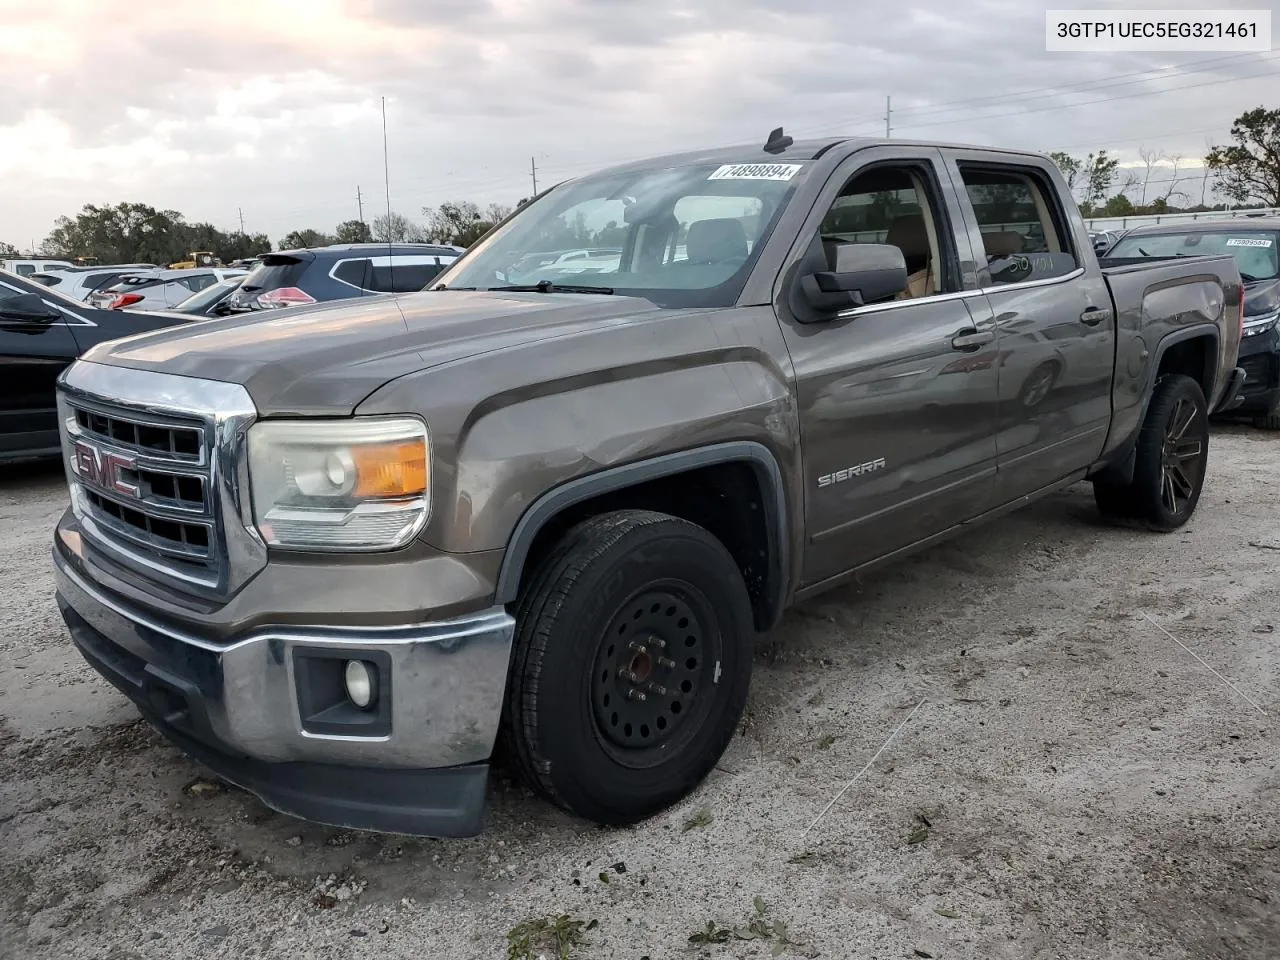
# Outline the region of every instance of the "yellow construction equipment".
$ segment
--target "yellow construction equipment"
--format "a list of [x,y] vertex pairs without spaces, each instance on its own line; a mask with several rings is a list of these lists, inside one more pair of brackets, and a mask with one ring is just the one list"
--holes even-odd
[[210,267],[221,266],[221,262],[216,258],[213,252],[207,251],[197,251],[189,253],[189,260],[169,264],[168,269],[190,269],[198,267]]

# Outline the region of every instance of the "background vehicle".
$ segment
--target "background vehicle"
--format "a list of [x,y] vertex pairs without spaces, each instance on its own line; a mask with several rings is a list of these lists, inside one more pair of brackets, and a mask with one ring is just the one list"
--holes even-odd
[[156,269],[153,264],[119,264],[96,267],[80,267],[69,270],[48,271],[31,274],[30,279],[43,285],[56,288],[61,293],[74,299],[84,300],[92,293],[114,283],[127,274]]
[[191,320],[187,315],[141,314],[97,309],[15,274],[0,271],[0,362],[5,374],[0,380],[0,461],[56,456],[59,451],[54,389],[57,376],[87,348],[104,341]]
[[177,270],[156,270],[122,276],[116,283],[89,295],[86,301],[96,306],[109,309],[154,310],[171,310],[191,295],[230,277],[245,277],[245,272],[210,268]]
[[1090,232],[1090,238],[1095,252],[1100,256],[1105,255],[1107,252],[1125,232],[1120,230],[1101,230],[1103,231]]
[[[1208,414],[1237,396],[1242,281],[1230,256],[1102,267],[1060,172],[1047,156],[890,139],[793,142],[776,130],[766,145],[657,158],[565,182],[524,205],[421,293],[325,304],[299,314],[225,318],[191,335],[166,330],[95,348],[62,379],[71,504],[54,537],[58,601],[75,644],[170,740],[282,811],[343,826],[444,836],[479,831],[489,760],[499,736],[528,784],[548,800],[599,824],[635,823],[689,794],[733,739],[746,701],[755,635],[773,628],[788,604],[1085,478],[1105,516],[1163,531],[1180,529],[1194,513],[1208,464]],[[530,271],[516,284],[504,272],[580,224],[624,224],[619,263],[575,286]],[[111,442],[140,424],[164,424],[152,450]],[[148,464],[150,492],[131,488],[128,462]],[[1050,361],[1065,368],[1027,393],[1028,377]]]
[[68,268],[73,268],[77,265],[69,261],[49,258],[38,258],[36,259],[14,259],[0,260],[0,270],[8,271],[20,276],[29,276],[33,273]]
[[224,316],[231,313],[228,298],[241,286],[244,276],[233,276],[218,282],[198,292],[192,294],[173,308],[172,312],[203,317]]
[[1247,376],[1242,391],[1242,402],[1230,414],[1251,418],[1256,426],[1274,430],[1280,429],[1280,217],[1254,217],[1229,220],[1209,220],[1135,228],[1113,247],[1108,261],[1118,263],[1140,263],[1147,260],[1209,255],[1230,255],[1235,259],[1244,284],[1245,294],[1243,328],[1238,361]]
[[445,245],[372,243],[368,244],[346,244],[266,254],[229,301],[234,311],[268,309],[357,297],[375,293],[420,291],[463,252],[460,248]]
[[169,269],[176,270],[218,267],[222,266],[221,261],[217,259],[212,251],[196,251],[190,253],[187,260],[173,263],[168,265]]

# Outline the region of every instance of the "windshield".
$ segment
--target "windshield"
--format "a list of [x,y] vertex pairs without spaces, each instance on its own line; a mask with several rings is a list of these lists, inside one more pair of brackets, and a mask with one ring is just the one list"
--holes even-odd
[[1199,256],[1229,254],[1233,256],[1243,279],[1247,282],[1276,278],[1280,273],[1278,257],[1280,234],[1274,231],[1233,231],[1195,232],[1129,236],[1122,239],[1108,252],[1108,258],[1129,258]]
[[771,164],[703,164],[630,170],[593,176],[563,184],[518,213],[437,279],[448,289],[487,289],[548,283],[558,287],[587,286],[647,298],[662,307],[732,306],[775,222],[809,167],[805,162]]

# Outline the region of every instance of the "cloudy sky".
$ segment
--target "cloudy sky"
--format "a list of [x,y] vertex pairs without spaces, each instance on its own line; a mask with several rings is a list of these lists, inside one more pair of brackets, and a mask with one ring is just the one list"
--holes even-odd
[[[222,0],[207,4],[128,0],[0,0],[0,239],[24,247],[85,203],[145,202],[232,229],[239,224],[277,239],[294,227],[328,228],[357,214],[356,187],[364,191],[366,219],[385,209],[380,103],[386,97],[392,206],[407,215],[450,198],[512,203],[531,192],[530,159],[534,158],[540,186],[616,161],[677,149],[760,140],[776,125],[800,134],[883,134],[885,96],[893,95],[893,135],[1080,152],[1105,147],[1135,161],[1140,146],[1195,158],[1226,137],[1232,118],[1254,105],[1280,106],[1280,53],[1046,53],[1044,10],[1050,7],[1205,7],[1203,2],[992,0],[360,0]],[[1266,8],[1275,0],[1215,0],[1218,7]]]

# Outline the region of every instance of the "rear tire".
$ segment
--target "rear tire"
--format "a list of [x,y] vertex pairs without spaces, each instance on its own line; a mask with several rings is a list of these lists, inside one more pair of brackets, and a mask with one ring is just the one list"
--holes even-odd
[[1131,494],[1137,515],[1153,530],[1168,532],[1182,527],[1194,513],[1205,479],[1209,447],[1208,405],[1197,382],[1186,375],[1170,375],[1159,380],[1137,441],[1135,468]]
[[705,778],[730,742],[745,706],[751,670],[752,611],[741,573],[725,547],[705,529],[681,519],[650,511],[626,510],[588,519],[570,531],[538,566],[518,602],[515,646],[503,722],[504,743],[523,779],[539,794],[574,814],[602,824],[625,825],[647,818],[685,797]]

